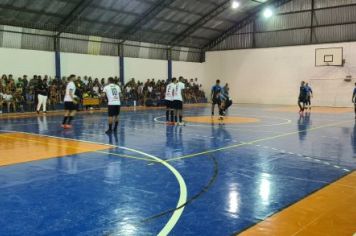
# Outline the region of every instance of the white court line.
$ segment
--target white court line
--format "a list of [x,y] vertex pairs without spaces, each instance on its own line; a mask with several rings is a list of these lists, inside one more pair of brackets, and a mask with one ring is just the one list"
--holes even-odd
[[[322,163],[326,165],[331,166],[331,164],[328,162],[324,161],[314,158],[308,157],[310,156],[305,156],[301,154],[296,154],[292,152],[288,152],[288,154],[292,155],[296,155],[300,157],[304,157],[305,159],[312,160],[316,162]],[[342,168],[341,166],[336,165],[332,165],[334,167],[338,169],[341,169],[343,170],[347,172],[349,172],[351,171],[345,168],[343,169]],[[284,150],[280,150],[275,148],[269,148],[276,151],[280,151],[284,152]],[[255,146],[264,148],[267,146],[262,146],[256,145]],[[279,158],[274,158],[277,159]],[[274,160],[273,158],[272,160]]]
[[[271,131],[259,130],[255,130],[243,129],[246,128],[254,128],[263,127],[276,126],[290,124],[293,122],[291,120],[283,119],[287,121],[286,122],[278,124],[267,125],[253,126],[239,126],[241,127],[233,126],[229,126],[229,129],[237,130],[241,130],[246,131],[258,133],[264,132],[265,133],[273,133],[280,134],[280,132]],[[207,125],[201,124],[194,124],[186,123],[185,126],[196,127],[206,127],[210,128],[213,125],[209,124]],[[161,121],[158,119],[166,117],[164,116],[158,116],[160,117],[155,117],[154,120],[156,123],[163,124],[167,124],[163,121]],[[213,124],[216,125],[220,125],[218,124]]]
[[177,210],[175,210],[171,217],[162,230],[157,234],[160,236],[164,236],[168,235],[175,226],[180,218],[183,212],[185,207],[184,205],[187,201],[187,187],[185,182],[183,178],[179,172],[171,165],[167,162],[155,156],[142,152],[138,150],[129,148],[127,147],[111,145],[101,143],[97,142],[93,142],[84,140],[67,138],[39,134],[27,132],[21,132],[5,130],[0,130],[0,131],[5,132],[16,133],[20,133],[40,136],[66,140],[77,141],[88,143],[104,145],[112,147],[115,147],[129,151],[148,157],[158,162],[163,165],[172,172],[172,173],[176,178],[178,182],[180,189],[180,195],[176,206]]

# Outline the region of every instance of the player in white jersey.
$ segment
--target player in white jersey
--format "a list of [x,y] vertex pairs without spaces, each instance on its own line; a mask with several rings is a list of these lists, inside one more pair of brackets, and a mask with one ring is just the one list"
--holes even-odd
[[64,108],[65,112],[63,121],[62,123],[62,127],[66,129],[71,128],[71,123],[77,111],[77,101],[75,93],[76,91],[76,87],[74,81],[76,80],[76,76],[74,75],[70,75],[68,79],[68,83],[66,87],[66,91],[64,99]]
[[166,123],[169,124],[174,124],[174,114],[173,99],[173,95],[176,78],[172,78],[171,82],[166,86],[165,100],[166,106]]
[[[121,103],[120,99],[121,91],[120,87],[114,83],[114,80],[111,76],[108,80],[109,84],[104,87],[103,91],[106,95],[108,102],[108,117],[109,129],[105,133],[109,134],[113,132],[117,132],[118,124],[119,120],[118,117],[120,113],[120,109]],[[114,129],[112,128],[113,124],[114,122]]]
[[175,110],[175,123],[176,121],[178,125],[184,125],[183,120],[182,122],[183,110],[183,91],[185,88],[185,84],[181,81],[183,81],[183,77],[180,77],[178,82],[177,80],[174,85],[174,87],[173,94],[174,92],[173,99],[173,106]]

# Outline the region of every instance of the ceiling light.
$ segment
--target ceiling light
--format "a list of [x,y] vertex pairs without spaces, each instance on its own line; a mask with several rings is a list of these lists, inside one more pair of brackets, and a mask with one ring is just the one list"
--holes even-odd
[[231,6],[233,9],[237,9],[240,5],[241,4],[237,1],[232,1]]
[[267,18],[271,17],[273,15],[273,11],[269,8],[266,8],[263,13],[264,17]]

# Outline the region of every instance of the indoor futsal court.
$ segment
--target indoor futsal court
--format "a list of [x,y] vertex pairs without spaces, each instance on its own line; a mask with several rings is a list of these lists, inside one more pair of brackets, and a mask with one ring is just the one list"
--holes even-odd
[[356,0],[50,0],[0,0],[0,236],[146,236],[150,235],[195,236],[356,236]]

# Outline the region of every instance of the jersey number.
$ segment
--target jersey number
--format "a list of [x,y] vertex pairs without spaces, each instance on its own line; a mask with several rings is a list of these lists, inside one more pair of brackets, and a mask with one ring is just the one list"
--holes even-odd
[[118,96],[118,92],[116,88],[112,88],[112,92],[113,96]]

